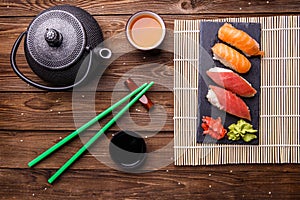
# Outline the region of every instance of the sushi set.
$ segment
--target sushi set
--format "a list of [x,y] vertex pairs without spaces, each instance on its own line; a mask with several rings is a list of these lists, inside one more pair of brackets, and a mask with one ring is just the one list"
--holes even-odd
[[[299,104],[300,92],[299,81],[300,49],[299,45],[300,39],[300,15],[286,16],[252,17],[188,20],[175,20],[174,25],[174,147],[175,166],[198,165],[248,164],[255,163],[300,163],[300,137],[299,133],[300,127],[300,109]],[[254,48],[242,48],[246,46]]]
[[[300,47],[300,16],[288,16],[240,18],[228,18],[212,20],[174,20],[174,157],[175,165],[208,165],[238,163],[300,163],[299,153],[300,149],[300,109],[299,105],[300,97],[299,85]],[[71,89],[84,81],[92,68],[92,57],[97,59],[102,65],[112,57],[111,49],[101,47],[97,48],[84,40],[94,39],[89,35],[91,30],[97,31],[98,35],[95,42],[103,41],[101,29],[88,13],[78,7],[68,6],[56,6],[43,12],[34,19],[25,32],[21,33],[13,46],[11,56],[11,65],[16,74],[26,82],[38,88],[50,91],[58,91]],[[151,50],[161,43],[165,36],[165,29],[164,22],[155,14],[148,11],[136,13],[127,23],[126,36],[130,44],[138,50]],[[57,55],[59,60],[61,55],[57,50],[64,50],[62,43],[66,38],[62,36],[61,32],[47,27],[53,24],[49,15],[60,21],[55,28],[64,30],[64,23],[76,22],[74,32],[67,37],[78,36],[81,42],[72,45],[80,50],[67,63],[60,63],[61,67],[52,69],[53,63],[46,62],[47,57],[53,60],[52,55]],[[54,86],[44,85],[33,81],[20,72],[16,63],[16,57],[17,51],[23,37],[26,57],[28,63],[36,75],[45,81],[54,84]],[[155,22],[159,29],[152,38],[139,31],[139,26],[146,27],[149,21]],[[79,63],[88,62],[83,77],[73,84],[75,77],[69,74],[77,74]],[[134,102],[138,100],[149,110],[154,104],[142,93],[135,97]],[[83,147],[75,159],[71,158],[69,162],[49,182],[53,181],[87,148]],[[131,79],[124,83],[132,91],[137,91],[137,87]],[[149,45],[144,46],[139,43],[139,37],[147,37]],[[33,52],[36,46],[42,49],[38,52]],[[40,26],[43,31],[37,31]],[[99,135],[105,132],[100,130]],[[85,14],[83,18],[79,13]],[[64,68],[69,70],[67,74]],[[75,130],[74,136],[78,135]]]
[[[197,141],[200,142],[230,144],[258,144],[259,113],[258,112],[259,107],[260,67],[260,59],[263,52],[260,48],[260,37],[261,29],[259,23],[247,23],[201,22],[200,39],[199,71],[198,98],[198,103],[199,109],[198,120]],[[238,137],[230,137],[225,133],[229,132],[228,128],[235,126],[235,129],[240,130],[236,124],[239,120],[249,127],[248,131],[240,132]],[[220,126],[214,123],[214,119],[218,119]]]

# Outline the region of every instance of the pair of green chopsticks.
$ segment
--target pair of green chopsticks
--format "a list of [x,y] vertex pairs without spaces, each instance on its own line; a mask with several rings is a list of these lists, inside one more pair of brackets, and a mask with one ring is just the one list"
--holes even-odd
[[41,154],[30,162],[28,164],[29,167],[32,167],[45,158],[79,134],[104,117],[108,114],[113,110],[134,96],[136,96],[126,105],[99,131],[81,148],[54,174],[47,180],[51,184],[71,165],[93,144],[96,140],[116,122],[134,103],[143,96],[148,89],[155,83],[151,81],[148,85],[147,82],[135,90],[113,105],[104,111],[82,126],[76,130],[59,142],[51,147],[43,153]]

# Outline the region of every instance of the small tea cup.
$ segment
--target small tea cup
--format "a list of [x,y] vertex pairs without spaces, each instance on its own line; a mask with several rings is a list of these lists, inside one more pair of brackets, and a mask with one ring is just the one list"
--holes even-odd
[[152,50],[157,48],[163,41],[166,34],[166,29],[165,24],[162,18],[157,14],[153,12],[149,11],[141,11],[132,15],[127,22],[126,27],[126,36],[130,44],[137,49],[142,50]]

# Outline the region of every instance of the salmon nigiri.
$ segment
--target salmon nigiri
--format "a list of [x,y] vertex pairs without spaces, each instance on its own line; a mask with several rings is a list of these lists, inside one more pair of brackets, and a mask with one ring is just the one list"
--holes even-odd
[[251,67],[251,64],[249,60],[243,55],[237,51],[230,47],[222,43],[216,43],[212,48],[212,49],[214,55],[214,59],[218,60],[223,64],[228,67],[234,70],[239,73],[245,73],[249,71]]
[[254,56],[259,55],[263,56],[265,52],[261,51],[260,52],[260,47],[257,41],[255,40],[245,32],[241,30],[237,29],[229,23],[226,23],[222,26],[221,26],[218,32],[218,37],[223,41],[237,48],[243,52],[246,56]]
[[209,88],[207,96],[206,96],[209,102],[213,105],[217,107],[221,110],[223,110],[228,113],[238,117],[246,119],[250,121],[251,120],[250,111],[248,107],[244,101],[233,93],[220,87],[210,85]]
[[231,92],[235,93],[240,96],[245,97],[253,97],[257,92],[251,85],[248,81],[236,73],[229,69],[222,68],[218,67],[214,67],[209,69],[206,73],[215,83],[224,88],[231,91]]

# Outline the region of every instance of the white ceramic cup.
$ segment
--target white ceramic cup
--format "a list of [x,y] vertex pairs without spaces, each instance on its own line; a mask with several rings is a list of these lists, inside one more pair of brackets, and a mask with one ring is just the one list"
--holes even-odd
[[[126,27],[126,36],[130,44],[136,48],[136,49],[143,50],[149,50],[156,49],[163,41],[166,34],[166,29],[165,24],[162,18],[157,14],[153,12],[149,11],[139,11],[131,16],[127,22]],[[162,31],[160,39],[153,45],[151,46],[145,47],[139,46],[141,45],[136,44],[132,38],[130,29],[132,25],[132,23],[135,23],[136,19],[142,16],[146,16],[144,15],[154,18],[161,26]]]

